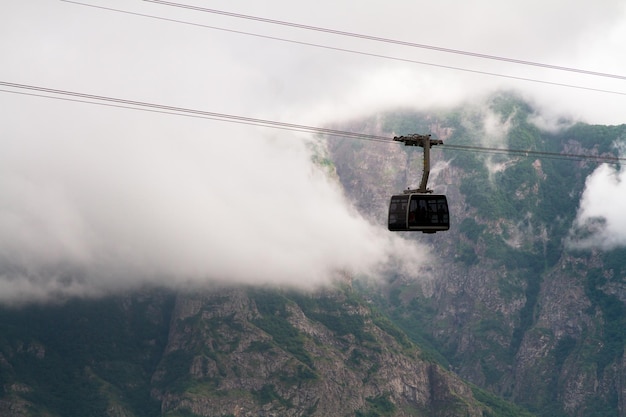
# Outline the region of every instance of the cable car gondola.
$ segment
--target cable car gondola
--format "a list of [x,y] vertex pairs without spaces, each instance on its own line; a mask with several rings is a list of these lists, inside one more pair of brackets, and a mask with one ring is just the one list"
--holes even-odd
[[389,231],[420,231],[424,233],[432,233],[449,230],[449,213],[446,195],[441,195],[414,193],[392,195],[389,208],[388,227]]
[[419,189],[408,189],[402,194],[393,195],[390,200],[388,220],[388,230],[393,231],[420,231],[424,233],[432,233],[449,230],[450,223],[447,199],[445,195],[434,195],[427,187],[430,168],[430,146],[444,144],[442,140],[431,140],[429,135],[411,135],[409,136],[394,137],[394,140],[404,142],[406,146],[419,146],[424,148],[424,169]]

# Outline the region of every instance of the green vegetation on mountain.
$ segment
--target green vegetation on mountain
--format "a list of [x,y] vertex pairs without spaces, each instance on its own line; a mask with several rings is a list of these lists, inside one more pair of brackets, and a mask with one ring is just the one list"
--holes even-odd
[[[0,414],[11,417],[50,416],[168,417],[269,415],[383,417],[390,416],[573,417],[579,415],[601,417],[623,414],[626,334],[626,249],[573,249],[567,245],[586,180],[598,164],[569,158],[450,150],[442,146],[432,152],[439,164],[432,183],[448,194],[453,220],[450,232],[427,236],[408,234],[404,237],[428,248],[435,261],[414,272],[391,271],[379,283],[348,277],[338,286],[314,293],[258,288],[228,288],[176,294],[156,290],[121,296],[0,310]],[[353,123],[365,131],[372,126],[395,135],[437,132],[450,144],[495,147],[557,153],[585,153],[617,155],[615,143],[626,140],[626,127],[574,124],[555,133],[540,130],[531,121],[536,110],[513,94],[498,94],[481,103],[429,114],[404,110]],[[357,207],[379,224],[384,217],[389,196],[421,173],[417,150],[398,147],[391,150],[374,149],[362,141],[342,139],[314,149],[314,161],[338,177]]]
[[159,404],[150,397],[150,379],[160,359],[167,337],[168,321],[173,299],[172,295],[164,294],[158,297],[109,298],[98,300],[72,300],[61,305],[31,306],[18,309],[0,309],[0,376],[4,395],[13,395],[16,391],[26,400],[53,416],[73,417],[106,415],[106,410],[118,406],[132,411],[135,416],[153,416],[159,412]]
[[[616,143],[626,140],[626,126],[591,126],[578,123],[554,133],[542,131],[530,122],[534,114],[533,108],[514,95],[503,94],[492,97],[484,103],[434,115],[407,111],[398,116],[384,118],[388,132],[424,133],[434,130],[444,134],[444,146],[435,148],[433,157],[447,160],[457,173],[453,180],[446,179],[454,221],[447,235],[430,239],[438,252],[454,254],[454,264],[442,263],[443,272],[435,275],[446,284],[434,285],[434,294],[425,295],[397,277],[390,277],[390,288],[380,302],[387,314],[414,341],[443,357],[439,362],[446,363],[470,380],[506,398],[515,400],[542,416],[567,416],[576,410],[564,408],[563,399],[571,390],[567,385],[577,373],[585,379],[589,368],[607,391],[602,394],[580,393],[573,401],[588,415],[617,415],[619,378],[614,369],[622,366],[626,341],[623,330],[626,324],[624,282],[626,259],[624,251],[616,249],[591,253],[569,249],[565,243],[570,235],[586,179],[598,163],[562,157],[445,150],[445,144],[452,144],[571,154],[617,155]],[[549,304],[564,294],[569,294],[571,305],[587,305],[582,315],[575,309],[570,311],[571,316],[550,316],[546,309],[570,309]],[[571,291],[563,293],[547,293],[552,286],[567,284],[567,274],[571,275]],[[455,211],[455,189],[461,194],[463,211]],[[511,368],[522,356],[526,361],[527,370]],[[533,342],[546,350],[530,361],[526,356],[536,354]],[[544,327],[553,320],[563,323],[556,330]],[[554,283],[554,279],[563,280],[563,284]]]
[[[1,310],[0,321],[2,331],[0,361],[3,392],[0,401],[21,398],[38,415],[61,416],[189,416],[212,415],[210,402],[239,404],[243,407],[272,407],[282,411],[302,407],[300,395],[309,397],[328,384],[328,374],[339,371],[347,378],[344,389],[357,393],[361,384],[372,386],[362,393],[362,405],[353,412],[354,416],[436,415],[444,410],[457,410],[465,415],[466,400],[458,400],[454,391],[447,393],[448,376],[436,370],[434,355],[420,377],[420,357],[426,358],[401,330],[362,298],[357,290],[343,288],[320,294],[308,294],[265,289],[250,289],[243,293],[250,312],[230,309],[232,296],[217,293],[203,298],[203,307],[187,315],[180,316],[171,296],[158,291],[140,296],[114,297],[98,300],[70,301],[60,306],[31,306],[16,310]],[[436,378],[438,386],[432,388],[415,386],[429,395],[446,396],[446,400],[440,404],[435,401],[429,406],[399,402],[401,393],[391,391],[385,377],[397,360],[410,361],[416,370],[399,368],[402,378]],[[301,416],[329,415],[322,403],[331,399],[317,398],[302,409]],[[318,337],[303,332],[301,326],[318,326]],[[230,385],[240,379],[257,385],[246,388]],[[226,405],[220,415],[234,415]],[[515,410],[511,406],[502,401],[503,409]],[[377,393],[372,387],[389,387]],[[248,322],[240,313],[250,314]],[[476,401],[474,407],[478,408],[483,403]]]

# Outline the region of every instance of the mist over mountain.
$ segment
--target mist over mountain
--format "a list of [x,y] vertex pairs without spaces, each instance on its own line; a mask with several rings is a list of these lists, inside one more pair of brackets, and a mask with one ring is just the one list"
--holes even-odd
[[[623,0],[587,2],[529,0],[420,2],[397,0],[378,2],[264,0],[200,2],[31,0],[4,2],[0,9],[0,298],[0,417],[300,416],[464,416],[626,417],[624,247],[626,243],[624,172],[621,160],[606,164],[559,154],[623,155],[626,5]],[[429,187],[448,196],[452,217],[451,230],[430,236],[389,232],[385,226],[390,195],[420,182],[421,151],[398,144],[322,136],[319,126],[389,138],[406,133],[430,134],[446,143],[434,149]],[[480,147],[478,152],[461,151],[459,146]],[[520,149],[515,153],[497,152],[494,148]]]
[[[518,1],[499,6],[490,1],[421,4],[404,0],[359,5],[326,0],[304,5],[277,0],[262,3],[218,1],[212,6],[231,16],[152,2],[113,1],[105,6],[64,1],[35,0],[5,4],[0,15],[0,50],[5,58],[0,69],[0,103],[5,111],[0,133],[0,303],[13,304],[50,301],[76,296],[104,296],[158,284],[174,288],[220,282],[261,282],[292,287],[323,287],[344,271],[373,273],[404,262],[407,271],[430,261],[427,245],[383,232],[349,204],[341,188],[310,158],[319,144],[307,134],[265,129],[257,126],[213,120],[154,112],[160,106],[232,116],[230,122],[258,119],[317,127],[399,108],[428,111],[484,102],[490,93],[507,87],[521,92],[537,111],[530,118],[543,129],[554,131],[568,126],[563,118],[591,123],[619,123],[623,115],[622,73],[626,8],[621,0],[605,0],[602,5]],[[484,117],[475,143],[498,141],[506,126],[496,117]],[[279,20],[367,36],[357,37],[278,24]],[[596,216],[613,217],[602,208],[581,211],[581,227]],[[157,105],[151,108],[123,107],[118,100]],[[396,257],[414,245],[421,258]],[[593,241],[620,243],[616,236],[598,234]],[[96,104],[86,97],[109,97],[112,101]],[[619,186],[609,188],[593,187],[594,192],[613,193]],[[606,233],[622,226],[612,219]],[[598,172],[600,178],[615,176],[610,172]]]
[[[625,200],[621,187],[622,164],[601,164],[582,159],[531,155],[505,155],[488,152],[446,151],[445,146],[433,148],[434,170],[431,186],[435,192],[446,193],[451,205],[451,230],[431,237],[410,236],[422,242],[427,240],[438,261],[425,285],[400,274],[390,277],[385,294],[379,298],[397,324],[414,337],[442,353],[456,372],[464,378],[527,407],[538,415],[553,416],[623,415],[625,289],[623,231],[619,211]],[[478,105],[467,104],[447,113],[396,112],[360,122],[365,129],[403,134],[431,132],[448,144],[480,144],[491,147],[566,154],[620,156],[626,134],[626,126],[595,126],[563,123],[562,129],[543,130],[534,123],[542,115],[528,103],[511,94],[499,94]],[[399,190],[419,175],[419,153],[409,148],[376,150],[347,142],[331,142],[332,153],[344,162],[336,166],[343,185],[362,210],[384,225],[387,189]],[[380,173],[386,173],[381,188],[371,185],[381,183]]]
[[[271,280],[274,269],[286,264],[266,260],[279,255],[258,245],[255,256],[243,255],[237,260],[255,261],[241,270],[242,280],[215,271],[215,278],[164,283],[164,278],[148,276],[137,285],[88,294],[59,290],[60,302],[5,306],[0,311],[0,409],[2,416],[180,416],[281,415],[304,416],[552,416],[563,417],[625,415],[626,252],[620,210],[624,201],[622,167],[557,154],[621,156],[626,126],[587,125],[562,119],[548,128],[541,112],[515,94],[501,92],[479,102],[431,112],[401,109],[354,120],[333,127],[386,136],[428,132],[445,143],[432,149],[431,189],[448,196],[452,218],[450,231],[431,235],[386,232],[386,213],[390,195],[420,181],[421,149],[361,140],[320,137],[308,144],[322,193],[353,207],[337,218],[324,211],[318,220],[333,232],[316,234],[316,221],[300,229],[304,250],[308,239],[325,239],[343,234],[345,224],[366,224],[363,243],[335,253],[338,265],[353,265],[321,277],[313,286],[291,286],[312,278],[297,272],[309,267],[298,246],[281,254],[295,265],[282,271],[290,280]],[[528,155],[446,149],[445,144],[528,150]],[[298,194],[313,214],[320,203],[315,192]],[[73,279],[98,282],[97,268],[80,271]],[[329,250],[349,244],[340,238]],[[37,271],[46,282],[46,268]],[[390,241],[382,255],[376,251]],[[298,217],[301,225],[311,217]],[[159,272],[159,262],[150,267]],[[372,261],[357,265],[365,257]]]

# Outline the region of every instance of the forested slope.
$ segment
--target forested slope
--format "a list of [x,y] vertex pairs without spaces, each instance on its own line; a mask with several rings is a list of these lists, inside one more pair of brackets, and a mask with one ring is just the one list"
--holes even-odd
[[199,292],[174,294],[155,290],[127,296],[85,301],[70,301],[61,306],[29,307],[18,310],[0,310],[0,363],[1,377],[0,414],[7,417],[36,415],[49,416],[246,416],[269,415],[294,416],[442,416],[530,416],[526,412],[466,383],[438,363],[431,353],[421,349],[346,283],[335,289],[309,294],[271,289],[221,287]]
[[[570,154],[618,156],[617,146],[626,139],[626,126],[593,126],[563,122],[558,130],[543,131],[532,122],[538,115],[531,106],[512,94],[499,94],[483,102],[437,113],[397,112],[352,124],[372,133],[385,135],[428,134],[446,143],[431,150],[433,168],[429,185],[437,192],[446,193],[451,205],[451,231],[433,236],[407,235],[433,249],[433,268],[419,280],[400,275],[390,276],[386,293],[382,298],[378,287],[372,293],[397,324],[413,338],[427,344],[440,353],[456,372],[474,383],[545,416],[600,416],[625,415],[623,382],[626,374],[624,351],[626,249],[576,244],[606,225],[604,218],[580,225],[575,221],[587,179],[600,164],[586,159],[553,155]],[[419,181],[421,152],[402,147],[373,148],[342,140],[329,143],[339,177],[356,204],[376,222],[384,225],[387,196]],[[481,147],[481,152],[446,150],[446,144]],[[504,154],[486,150],[496,148],[527,150],[531,153]]]
[[[586,184],[599,165],[595,162],[544,153],[618,155],[614,144],[626,140],[626,126],[592,126],[561,121],[558,129],[542,130],[533,123],[538,115],[533,107],[514,95],[499,94],[481,103],[427,113],[399,110],[335,126],[341,129],[388,136],[418,133],[444,140],[445,145],[434,148],[430,187],[448,196],[452,218],[450,231],[433,235],[405,234],[429,259],[415,271],[390,270],[376,278],[348,274],[335,287],[312,293],[248,287],[207,289],[176,293],[156,288],[97,299],[70,299],[51,304],[0,309],[0,414],[4,416],[250,416],[254,415],[375,417],[380,416],[622,416],[626,415],[626,309],[626,249],[594,243],[591,237],[608,226],[606,219],[575,223]],[[330,170],[361,213],[384,229],[389,196],[420,181],[421,149],[351,139],[321,138],[316,158]],[[508,154],[447,149],[445,144],[528,150],[538,153]]]

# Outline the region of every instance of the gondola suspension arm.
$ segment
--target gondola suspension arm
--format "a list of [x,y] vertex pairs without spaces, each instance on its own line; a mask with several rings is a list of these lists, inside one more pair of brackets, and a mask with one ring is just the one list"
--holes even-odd
[[419,146],[424,149],[423,156],[424,160],[422,177],[419,188],[415,189],[410,189],[404,190],[404,194],[419,193],[425,194],[428,193],[432,193],[432,190],[428,189],[427,186],[430,170],[430,147],[437,145],[442,145],[444,141],[440,140],[431,139],[431,135],[426,135],[413,134],[405,136],[397,136],[392,139],[395,141],[403,142],[407,146]]

